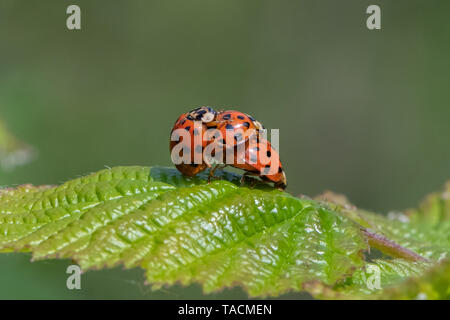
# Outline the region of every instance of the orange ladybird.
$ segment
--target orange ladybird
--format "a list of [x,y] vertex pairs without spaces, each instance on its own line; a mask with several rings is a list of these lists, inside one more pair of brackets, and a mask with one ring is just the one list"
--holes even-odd
[[[217,144],[222,149],[222,158],[230,148],[234,151],[233,163],[226,163],[225,159],[221,159],[223,163],[245,171],[243,178],[247,175],[253,175],[258,176],[265,181],[274,183],[274,187],[283,190],[287,187],[286,176],[280,161],[278,153],[267,140],[260,137],[260,131],[264,129],[262,124],[249,115],[235,110],[226,110],[217,112],[209,107],[200,107],[180,116],[173,127],[172,132],[177,129],[185,129],[191,141],[190,146],[183,142],[183,137],[176,141],[170,141],[170,152],[178,145],[182,148],[179,154],[182,158],[184,152],[191,153],[186,157],[187,163],[176,164],[177,169],[186,176],[194,176],[211,166],[208,159],[204,159],[203,154],[204,148],[211,144]],[[221,136],[214,140],[210,140],[208,135],[199,137],[199,135],[214,129]],[[210,178],[213,175],[215,168],[210,170]],[[197,163],[194,162],[197,156]]]
[[[203,139],[202,135],[207,129],[206,124],[214,120],[216,116],[217,112],[213,109],[209,107],[200,107],[182,115],[177,119],[171,132],[170,150],[172,154],[173,149],[177,146],[180,150],[176,156],[183,158],[184,153],[188,153],[188,161],[177,164],[175,164],[176,168],[184,175],[189,176],[193,176],[203,171],[210,166],[204,161],[202,156],[204,147],[209,143]],[[184,140],[183,135],[173,134],[176,129],[183,129],[187,131],[186,133],[189,138],[190,142]],[[197,157],[201,161],[195,161]]]
[[246,171],[244,175],[253,175],[258,176],[265,181],[274,183],[274,187],[283,190],[287,187],[287,179],[280,160],[278,152],[272,147],[269,141],[261,138],[251,138],[246,143],[245,148],[241,151],[237,148],[235,149],[234,162],[232,166]]

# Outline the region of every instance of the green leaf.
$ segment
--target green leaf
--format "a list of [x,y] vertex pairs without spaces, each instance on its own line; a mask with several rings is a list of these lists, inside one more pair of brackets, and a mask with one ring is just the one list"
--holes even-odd
[[[427,262],[419,261],[415,262],[402,259],[388,259],[376,259],[368,263],[362,268],[356,270],[353,275],[338,283],[333,286],[327,286],[321,282],[315,281],[308,283],[306,289],[318,298],[327,299],[380,299],[387,298],[391,289],[401,284],[407,279],[420,276],[425,271],[430,268],[431,264]],[[378,279],[375,278],[379,275]]]
[[155,288],[179,282],[183,284],[201,283],[206,293],[239,284],[252,296],[275,296],[290,290],[301,291],[309,281],[319,281],[327,286],[332,286],[347,278],[365,265],[363,251],[368,249],[366,238],[359,225],[347,217],[316,201],[296,198],[286,193],[266,187],[255,189],[238,186],[240,176],[223,172],[222,180],[206,183],[205,174],[194,178],[184,178],[175,169],[136,167],[116,167],[67,182],[61,186],[36,188],[28,186],[0,191],[0,250],[32,251],[33,259],[64,258],[74,259],[84,269],[111,267],[122,264],[128,268],[141,267],[145,269],[148,282]]
[[[307,289],[318,297],[331,299],[368,298],[386,298],[393,297],[394,288],[404,286],[413,279],[420,277],[438,262],[449,258],[450,248],[450,234],[449,221],[445,218],[446,202],[440,202],[449,194],[445,191],[441,193],[435,193],[428,197],[418,210],[409,210],[407,215],[403,213],[391,214],[387,217],[356,208],[343,196],[334,194],[330,192],[318,197],[320,201],[335,205],[334,209],[360,224],[371,248],[380,250],[377,258],[371,259],[369,254],[365,267],[355,271],[353,275],[331,287],[316,282],[310,283]],[[380,273],[380,288],[369,288],[368,283],[376,272]],[[428,221],[431,214],[439,216],[439,224],[423,222]],[[448,279],[444,276],[435,276],[440,279]],[[435,205],[429,206],[430,198]],[[436,199],[439,199],[439,206],[436,205]],[[425,277],[423,281],[425,282],[429,279]],[[428,295],[429,299],[435,295]],[[429,208],[433,208],[432,213]]]
[[384,299],[418,299],[422,300],[427,299],[431,299],[450,300],[450,260],[446,260],[437,265],[420,277],[416,278],[412,278],[398,286],[387,290],[384,294]]
[[445,296],[439,281],[448,281],[448,267],[433,267],[440,261],[447,259],[450,248],[448,212],[448,190],[430,196],[419,209],[390,215],[386,217],[356,208],[342,196],[328,193],[316,200],[295,197],[264,185],[254,188],[240,187],[241,176],[227,172],[220,173],[220,180],[207,183],[206,172],[190,179],[183,177],[174,168],[116,167],[66,182],[60,186],[34,186],[26,185],[13,189],[0,189],[0,252],[30,251],[34,259],[65,258],[73,259],[85,270],[123,265],[128,268],[140,267],[146,270],[147,281],[156,289],[163,285],[200,283],[206,293],[233,286],[241,286],[252,296],[276,296],[287,291],[309,291],[314,297],[331,299],[356,298],[384,298],[417,295],[432,298]]

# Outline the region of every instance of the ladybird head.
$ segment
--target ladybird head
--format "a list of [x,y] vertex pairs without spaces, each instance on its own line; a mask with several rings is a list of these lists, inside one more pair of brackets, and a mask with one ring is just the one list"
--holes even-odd
[[202,106],[204,107],[200,107],[193,110],[188,113],[188,117],[195,121],[201,121],[204,123],[208,123],[214,121],[216,117],[217,113],[215,110],[210,107],[206,106]]
[[246,114],[248,117],[253,123],[256,129],[257,130],[259,131],[264,129],[264,126],[258,121],[251,116],[252,115]]

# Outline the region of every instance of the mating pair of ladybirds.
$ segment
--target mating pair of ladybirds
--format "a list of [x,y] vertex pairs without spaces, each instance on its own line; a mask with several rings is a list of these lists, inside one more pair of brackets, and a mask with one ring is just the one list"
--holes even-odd
[[[210,167],[210,178],[212,177],[216,168],[229,165],[244,170],[243,180],[246,175],[258,176],[265,181],[274,183],[274,187],[283,190],[287,187],[286,177],[280,161],[278,153],[261,134],[264,128],[261,124],[250,115],[234,110],[217,111],[209,107],[200,107],[183,114],[176,121],[171,133],[170,150],[174,161],[172,150],[179,156],[183,157],[182,161],[174,162],[178,170],[184,175],[192,177]],[[212,154],[221,164],[212,168],[211,162],[204,151],[213,149]],[[225,159],[226,152],[232,150],[232,157]],[[204,132],[214,132],[210,135],[203,135]],[[174,138],[174,132],[182,132]]]

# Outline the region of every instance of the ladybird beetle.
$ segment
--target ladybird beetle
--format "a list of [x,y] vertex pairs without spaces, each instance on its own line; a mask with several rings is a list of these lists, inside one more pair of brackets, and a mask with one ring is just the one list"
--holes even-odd
[[[283,190],[287,187],[286,177],[280,161],[278,153],[267,140],[260,137],[260,131],[264,129],[261,123],[248,114],[233,110],[216,111],[209,107],[200,107],[182,115],[178,118],[171,132],[177,129],[185,129],[191,140],[190,146],[183,144],[183,137],[179,137],[179,141],[170,141],[170,150],[180,143],[183,148],[180,155],[182,156],[184,151],[190,153],[187,163],[176,164],[177,169],[183,174],[189,176],[194,176],[210,167],[209,178],[213,177],[214,172],[217,168],[229,165],[245,171],[242,180],[248,175],[258,176],[265,181],[274,183],[274,187]],[[234,157],[231,164],[223,161],[224,165],[217,165],[212,169],[209,160],[203,158],[203,149],[213,143],[222,149],[222,158],[229,149],[233,149]],[[200,132],[204,133],[212,129],[216,129],[220,140],[210,140],[208,135],[199,137]],[[232,133],[232,139],[227,139],[227,132]],[[200,163],[194,161],[195,157],[200,158]]]
[[[202,159],[203,149],[207,144],[208,142],[204,140],[201,134],[207,130],[206,124],[214,120],[216,117],[217,112],[213,109],[209,107],[201,107],[193,110],[180,116],[175,123],[171,133],[171,137],[172,139],[173,134],[176,129],[185,129],[188,133],[191,141],[190,145],[186,145],[187,142],[183,143],[183,137],[181,136],[178,141],[174,141],[171,139],[170,144],[170,151],[172,152],[173,148],[180,143],[182,148],[180,153],[178,155],[182,158],[184,152],[190,153],[189,161],[185,163],[176,164],[176,168],[183,174],[187,176],[194,176],[200,172],[211,166]],[[195,158],[196,154],[201,160],[199,164]]]
[[234,162],[232,166],[246,171],[242,178],[242,182],[246,175],[253,175],[258,176],[265,181],[274,183],[274,187],[283,190],[287,187],[287,179],[280,161],[278,152],[271,146],[270,142],[262,138],[252,138],[247,141],[244,151],[240,151],[235,148]]

